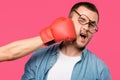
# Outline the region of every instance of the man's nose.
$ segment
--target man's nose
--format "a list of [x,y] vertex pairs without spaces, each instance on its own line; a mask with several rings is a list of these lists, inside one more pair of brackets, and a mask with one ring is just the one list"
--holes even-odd
[[83,24],[83,27],[85,30],[89,30],[89,24],[85,24],[84,26]]

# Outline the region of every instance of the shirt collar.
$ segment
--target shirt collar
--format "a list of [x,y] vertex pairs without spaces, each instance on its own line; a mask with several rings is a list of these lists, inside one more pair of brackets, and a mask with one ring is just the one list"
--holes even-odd
[[51,54],[51,55],[55,55],[59,53],[59,48],[60,44],[56,44],[54,45],[53,46],[54,50]]
[[[58,54],[60,49],[59,48],[62,43],[58,44],[57,44],[53,46],[55,51],[52,51],[54,52],[50,54],[52,55],[57,55]],[[81,60],[85,58],[87,54],[87,50],[88,49],[84,48],[81,55],[79,56],[81,56]]]
[[84,48],[81,55],[82,55],[81,60],[85,58],[87,54],[87,50],[88,49]]

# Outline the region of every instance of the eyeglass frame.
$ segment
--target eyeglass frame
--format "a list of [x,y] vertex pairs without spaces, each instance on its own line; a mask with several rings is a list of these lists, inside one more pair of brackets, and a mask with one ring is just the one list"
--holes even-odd
[[[89,17],[83,14],[78,13],[77,10],[75,10],[73,11],[79,15],[78,21],[81,25],[85,25],[88,24],[88,27],[90,32],[94,34],[94,33],[99,31],[98,30],[97,24],[93,24],[95,25],[93,29],[94,30],[96,31],[92,32],[90,30],[90,29],[89,25],[93,23],[91,22],[95,22],[91,20],[90,21]],[[79,19],[81,16],[82,15],[83,15],[88,18],[89,21],[87,23],[83,24],[80,23]]]

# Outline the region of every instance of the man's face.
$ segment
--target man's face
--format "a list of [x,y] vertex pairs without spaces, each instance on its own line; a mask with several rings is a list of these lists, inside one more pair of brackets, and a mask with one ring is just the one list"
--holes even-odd
[[[88,44],[91,39],[93,35],[94,34],[90,32],[89,28],[89,24],[84,24],[86,25],[80,24],[79,19],[80,16],[75,12],[74,11],[72,18],[75,28],[76,35],[76,39],[73,43],[79,48],[83,48]],[[97,13],[90,10],[83,6],[79,7],[76,11],[81,15],[83,15],[88,16],[86,17],[90,19],[88,20],[90,20],[96,24],[97,24],[98,20],[98,16]],[[80,21],[82,22],[80,23],[82,23],[83,20],[84,22],[84,19]],[[84,18],[84,16],[82,17]]]

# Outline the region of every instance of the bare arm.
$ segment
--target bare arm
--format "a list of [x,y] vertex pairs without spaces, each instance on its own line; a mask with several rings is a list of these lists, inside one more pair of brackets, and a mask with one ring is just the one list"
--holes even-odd
[[24,56],[27,55],[32,52],[36,50],[41,47],[42,47],[43,43],[40,37],[41,36],[37,36],[35,37],[22,40],[19,40],[8,44],[4,46],[0,47],[0,62],[3,61],[13,60]]

